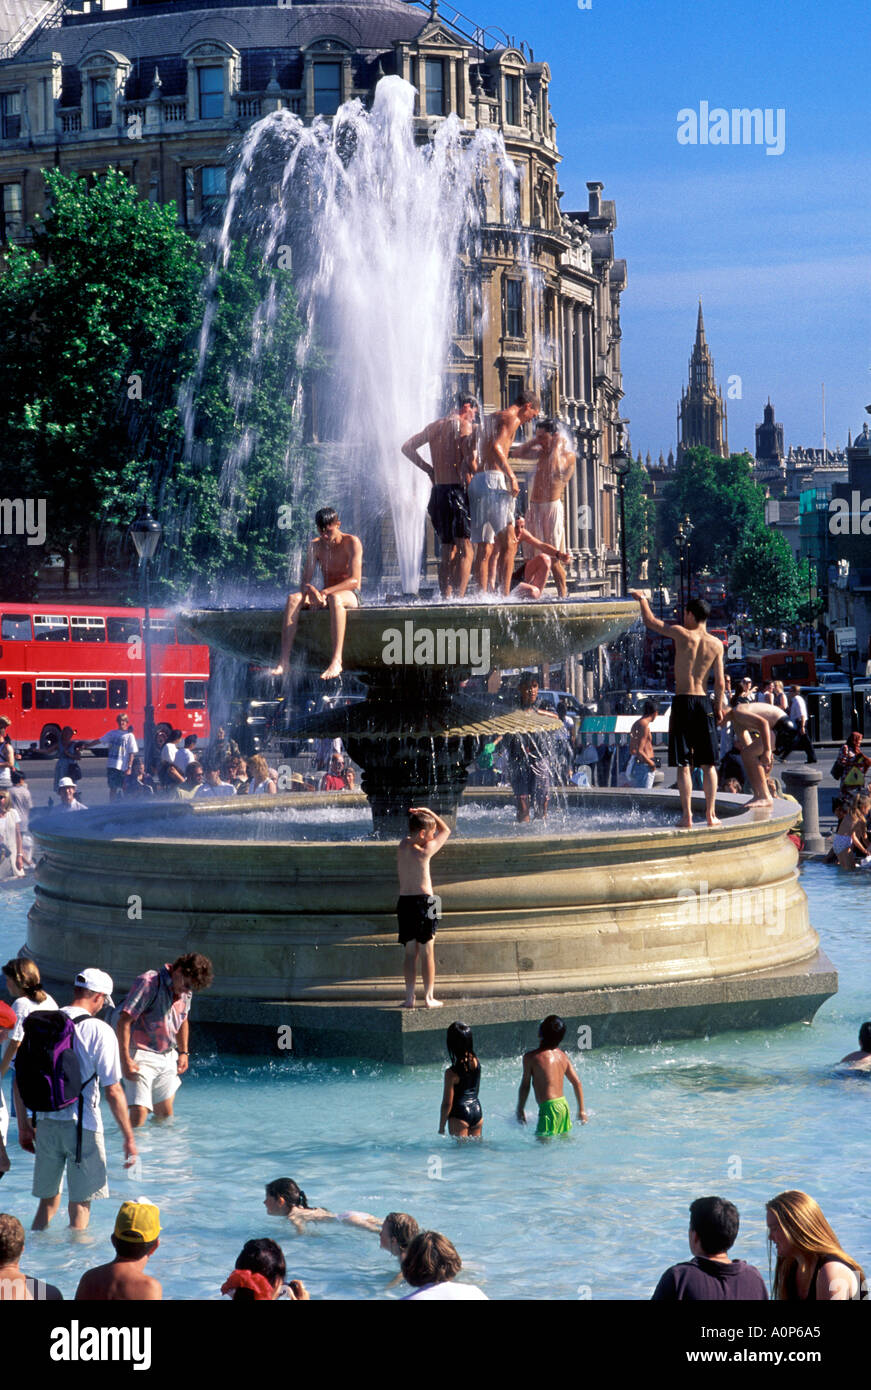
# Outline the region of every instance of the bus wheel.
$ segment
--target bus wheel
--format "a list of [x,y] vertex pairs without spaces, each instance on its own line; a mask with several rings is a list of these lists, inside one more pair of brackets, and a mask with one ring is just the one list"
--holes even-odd
[[155,747],[159,752],[168,741],[171,731],[171,725],[162,723],[156,727],[154,739]]
[[47,725],[42,730],[39,741],[39,751],[44,754],[51,756],[57,753],[60,743],[60,728],[56,725]]

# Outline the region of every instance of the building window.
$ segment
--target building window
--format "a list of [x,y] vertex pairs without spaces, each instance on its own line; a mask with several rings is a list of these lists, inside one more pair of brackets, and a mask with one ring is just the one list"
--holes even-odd
[[316,62],[313,68],[314,90],[314,115],[334,115],[342,103],[342,63]]
[[444,62],[440,59],[427,59],[425,63],[425,93],[426,115],[442,117],[446,115],[445,77]]
[[505,83],[504,122],[508,125],[517,126],[521,125],[521,84],[519,76],[505,76]]
[[201,200],[203,212],[222,206],[226,198],[226,170],[224,166],[204,166],[201,171]]
[[526,381],[524,376],[520,375],[509,375],[507,379],[507,406],[513,404],[521,393],[525,391],[526,387]]
[[0,94],[0,136],[4,139],[14,139],[20,136],[21,127],[20,104],[20,92],[11,92]]
[[513,279],[505,279],[505,319],[504,330],[505,336],[512,338],[521,338],[523,334],[523,285],[521,281]]
[[7,184],[2,186],[2,203],[0,203],[0,241],[7,241],[15,237],[20,236],[23,230],[23,211],[22,188],[21,184]]
[[221,118],[224,114],[224,67],[217,64],[197,67],[199,119]]
[[110,127],[112,123],[112,93],[110,80],[103,78],[91,80],[91,101],[92,127],[97,129]]

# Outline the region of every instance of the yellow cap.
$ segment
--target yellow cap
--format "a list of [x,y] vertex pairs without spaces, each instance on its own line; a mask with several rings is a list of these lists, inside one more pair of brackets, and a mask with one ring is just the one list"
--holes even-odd
[[157,1239],[160,1233],[159,1209],[150,1203],[128,1201],[122,1204],[117,1216],[114,1231],[116,1237],[130,1243],[147,1244]]

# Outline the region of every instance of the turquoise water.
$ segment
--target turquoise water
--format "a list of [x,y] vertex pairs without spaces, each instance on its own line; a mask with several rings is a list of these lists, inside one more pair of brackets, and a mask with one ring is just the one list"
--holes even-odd
[[[143,1172],[131,1182],[123,1173],[118,1133],[104,1105],[109,1144],[111,1201],[94,1203],[89,1232],[76,1238],[63,1228],[64,1207],[49,1232],[29,1235],[23,1266],[73,1295],[81,1271],[112,1256],[108,1238],[119,1202],[144,1195],[161,1206],[164,1242],[148,1266],[171,1299],[215,1298],[245,1240],[269,1234],[283,1245],[290,1275],[304,1279],[314,1297],[368,1299],[402,1295],[384,1290],[397,1267],[371,1234],[331,1223],[297,1237],[287,1223],[264,1215],[263,1183],[280,1175],[296,1178],[313,1204],[383,1214],[400,1209],[451,1237],[463,1258],[467,1277],[496,1299],[647,1299],[664,1267],[686,1257],[687,1205],[697,1195],[719,1194],[736,1202],[743,1222],[734,1253],[768,1271],[763,1202],[781,1190],[798,1186],[816,1197],[849,1253],[871,1268],[871,1216],[866,1199],[871,1080],[838,1075],[833,1064],[854,1046],[859,1023],[870,1016],[871,882],[814,864],[805,869],[803,880],[822,945],[841,973],[841,993],[823,1007],[814,1024],[643,1047],[596,1049],[579,1055],[590,1122],[564,1140],[542,1145],[513,1121],[520,1059],[483,1060],[484,1143],[461,1145],[437,1135],[442,1069],[434,1065],[405,1068],[368,1063],[250,1059],[198,1054],[179,1094],[177,1119],[171,1127],[139,1131]],[[36,1202],[30,1195],[31,1159],[16,1146],[13,1126],[10,1149],[14,1169],[0,1183],[0,1206],[29,1225]],[[7,959],[24,940],[29,892],[0,898],[0,950]]]

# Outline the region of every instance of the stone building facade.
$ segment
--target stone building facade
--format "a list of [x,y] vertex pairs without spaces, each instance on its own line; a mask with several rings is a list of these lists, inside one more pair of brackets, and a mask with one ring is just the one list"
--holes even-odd
[[[520,232],[489,209],[479,270],[483,312],[461,319],[446,373],[458,388],[475,390],[488,413],[508,403],[519,385],[531,384],[577,440],[578,470],[566,500],[573,589],[592,596],[618,592],[619,570],[615,480],[608,460],[621,444],[620,296],[626,284],[626,262],[615,258],[616,211],[599,182],[588,182],[588,207],[563,213],[558,178],[560,159],[550,101],[551,73],[525,43],[495,38],[457,20],[443,21],[438,5],[389,0],[236,4],[191,0],[92,9],[92,0],[44,6],[41,25],[9,35],[17,3],[23,20],[35,0],[2,0],[7,40],[0,68],[0,239],[26,240],[34,217],[44,209],[43,168],[52,167],[98,176],[112,165],[123,170],[146,200],[177,204],[179,222],[195,234],[224,201],[233,147],[251,123],[282,106],[309,121],[355,96],[368,103],[382,74],[398,73],[419,89],[418,138],[425,139],[452,112],[465,126],[498,129],[522,174]],[[526,272],[519,242],[522,235],[528,248]]]

